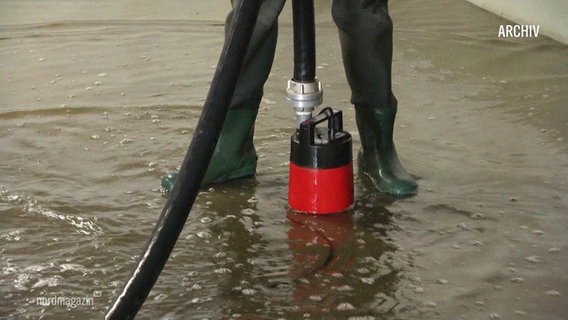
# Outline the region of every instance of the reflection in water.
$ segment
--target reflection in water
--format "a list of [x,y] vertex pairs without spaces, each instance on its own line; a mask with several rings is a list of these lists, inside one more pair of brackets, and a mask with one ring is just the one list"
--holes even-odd
[[288,236],[294,259],[291,272],[295,279],[293,298],[302,312],[321,314],[337,311],[342,312],[346,315],[376,315],[380,309],[389,314],[397,304],[395,295],[398,283],[398,272],[385,262],[387,254],[394,251],[396,247],[388,242],[385,231],[390,223],[390,214],[385,208],[381,209],[354,221],[354,212],[347,212],[330,215],[311,215],[289,212],[287,216],[291,224]]
[[[266,222],[259,212],[256,186],[257,182],[252,179],[245,179],[216,186],[200,194],[201,201],[197,203],[196,214],[189,222],[189,234],[181,242],[182,252],[177,255],[178,262],[184,265],[182,272],[186,274],[181,283],[182,299],[180,304],[172,306],[172,311],[162,318],[167,319],[185,319],[189,314],[196,319],[206,318],[220,319],[243,314],[247,319],[266,319],[261,316],[272,313],[266,311],[276,309],[268,303],[267,295],[282,284],[288,283],[286,269],[289,264],[284,247],[276,239],[280,238],[280,234],[270,234],[264,229],[267,225],[273,232],[280,233]],[[173,288],[163,287],[169,291]]]
[[265,260],[264,253],[270,242],[264,238],[262,232],[258,229],[264,224],[262,216],[258,216],[257,201],[255,197],[256,183],[253,179],[243,184],[237,180],[233,185],[242,187],[232,190],[231,186],[218,188],[215,193],[219,198],[212,196],[210,200],[211,204],[209,210],[216,212],[223,218],[214,220],[209,228],[212,239],[217,239],[213,244],[218,252],[213,256],[216,260],[214,272],[221,275],[220,280],[216,285],[219,291],[215,298],[215,305],[219,306],[224,315],[238,313],[252,313],[256,310],[262,309],[264,301],[255,296],[268,284],[264,281],[257,282],[265,272]]
[[[189,233],[179,245],[183,249],[173,257],[177,264],[182,264],[185,275],[178,290],[164,285],[163,289],[169,292],[181,290],[184,303],[172,306],[163,319],[181,319],[190,314],[196,319],[207,317],[214,319],[240,316],[249,319],[270,319],[274,316],[291,317],[331,317],[395,315],[399,312],[409,312],[410,299],[401,294],[400,283],[405,267],[405,253],[398,253],[389,233],[398,229],[387,207],[377,205],[377,199],[367,201],[364,195],[362,201],[366,204],[344,213],[329,215],[306,215],[283,208],[272,215],[263,210],[262,203],[263,193],[256,189],[258,182],[252,179],[215,187],[202,193],[197,215],[189,223]],[[162,300],[160,307],[167,311],[166,301]]]

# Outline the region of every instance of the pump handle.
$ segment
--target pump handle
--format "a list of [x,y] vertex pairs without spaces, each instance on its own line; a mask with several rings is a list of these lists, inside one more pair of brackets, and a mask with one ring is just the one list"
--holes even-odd
[[299,132],[299,140],[303,143],[314,145],[315,143],[315,129],[317,125],[325,121],[328,121],[328,140],[331,141],[335,139],[337,133],[343,132],[342,111],[339,110],[335,111],[330,107],[326,107],[316,116],[307,120],[303,121],[300,125]]

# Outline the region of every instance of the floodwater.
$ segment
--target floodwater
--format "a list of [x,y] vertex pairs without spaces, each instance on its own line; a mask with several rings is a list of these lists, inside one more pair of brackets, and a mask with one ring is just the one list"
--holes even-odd
[[[276,59],[257,122],[255,141],[260,158],[257,177],[203,189],[170,259],[139,314],[139,319],[565,319],[568,312],[568,71],[568,46],[545,38],[497,38],[499,25],[511,23],[462,1],[438,0],[391,1],[390,8],[395,24],[394,89],[400,103],[395,137],[404,166],[419,179],[419,195],[398,200],[376,194],[363,179],[356,177],[356,206],[351,212],[325,217],[298,215],[286,211],[289,137],[294,129],[294,114],[285,101],[285,83],[292,73],[290,8],[283,13]],[[223,23],[229,1],[97,1],[1,1],[0,11],[0,319],[100,319],[133,268],[165,202],[159,191],[160,176],[181,163],[209,86],[223,40]],[[318,75],[325,87],[324,104],[345,110],[345,127],[353,133],[355,152],[359,145],[334,25],[330,17],[330,1],[317,1]]]

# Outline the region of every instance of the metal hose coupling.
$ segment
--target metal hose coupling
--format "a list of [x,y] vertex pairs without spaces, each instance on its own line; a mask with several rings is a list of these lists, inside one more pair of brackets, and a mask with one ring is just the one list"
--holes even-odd
[[291,104],[294,109],[296,116],[296,127],[299,128],[301,123],[304,121],[312,118],[312,113],[323,101],[323,91],[321,82],[317,78],[312,82],[298,82],[293,79],[288,81],[286,92],[287,99]]

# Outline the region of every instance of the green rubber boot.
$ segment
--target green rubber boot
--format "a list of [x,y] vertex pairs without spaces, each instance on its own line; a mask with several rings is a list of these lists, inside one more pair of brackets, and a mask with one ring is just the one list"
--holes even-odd
[[369,178],[380,192],[387,193],[396,196],[409,196],[415,194],[417,189],[416,181],[408,174],[399,161],[393,140],[393,133],[396,111],[387,109],[383,110],[373,108],[361,107],[356,107],[356,120],[360,135],[361,143],[361,148],[358,155],[358,167],[359,173]]
[[[228,112],[225,122],[202,184],[203,185],[222,182],[254,175],[256,171],[257,157],[253,143],[254,129],[254,125],[258,110],[254,109],[232,109]],[[178,172],[172,172],[164,175],[161,180],[162,191],[167,194],[172,188],[178,176]]]

